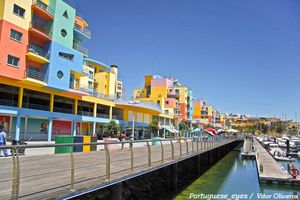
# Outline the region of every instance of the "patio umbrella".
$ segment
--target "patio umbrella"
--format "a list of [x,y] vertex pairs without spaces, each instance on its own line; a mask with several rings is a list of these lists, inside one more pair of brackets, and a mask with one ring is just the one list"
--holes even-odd
[[209,127],[211,128],[206,128],[205,131],[206,131],[213,134],[214,135],[216,135],[217,131],[213,128]]

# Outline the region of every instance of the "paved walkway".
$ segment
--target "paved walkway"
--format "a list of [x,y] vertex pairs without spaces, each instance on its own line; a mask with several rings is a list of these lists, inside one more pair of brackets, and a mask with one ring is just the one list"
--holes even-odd
[[[20,199],[46,199],[65,194],[70,193],[71,173],[71,154],[61,154],[55,155],[52,150],[47,153],[47,151],[36,152],[36,150],[31,152],[27,149],[28,156],[20,157],[20,190],[19,195]],[[101,184],[105,182],[106,174],[105,150],[85,153],[74,153],[75,167],[75,180],[74,189],[77,190]],[[111,166],[111,180],[122,177],[131,173],[130,150],[110,150]],[[10,199],[12,188],[12,160],[10,156],[9,158],[0,159],[0,199]],[[134,144],[134,173],[142,171],[148,168],[148,158],[147,149],[144,142],[138,145]],[[151,146],[152,156],[152,167],[161,165],[161,145]],[[164,144],[164,153],[165,163],[172,161],[171,144]],[[180,147],[179,143],[174,143],[175,155],[175,159],[180,158]],[[200,143],[199,145],[199,153],[225,144],[220,142],[213,147],[200,150]],[[182,142],[182,150],[183,156],[187,156],[186,148],[186,144]],[[191,140],[188,144],[189,148],[189,155],[193,154]],[[194,141],[194,154],[198,147]],[[227,143],[232,142],[232,140],[222,141]]]

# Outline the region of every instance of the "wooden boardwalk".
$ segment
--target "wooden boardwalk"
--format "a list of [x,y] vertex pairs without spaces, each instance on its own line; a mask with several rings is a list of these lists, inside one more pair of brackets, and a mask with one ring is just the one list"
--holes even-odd
[[[19,199],[49,199],[58,196],[70,193],[71,173],[71,154],[60,154],[56,155],[35,156],[28,156],[20,157],[20,182]],[[105,150],[85,153],[74,153],[75,169],[74,189],[76,191],[98,185],[106,182],[106,169]],[[110,151],[111,165],[110,169],[111,173],[111,180],[123,177],[129,174],[133,174],[148,169],[148,150],[146,145],[139,147],[133,147],[134,157],[134,171],[131,172],[131,150],[114,150]],[[10,199],[12,190],[12,157],[0,159],[0,199]],[[182,157],[188,156],[205,152],[233,141],[234,140],[227,140],[215,144],[214,147],[204,148],[199,141],[198,153],[196,142],[193,142],[194,152],[192,152],[192,142],[188,141],[188,153],[186,143],[182,143]],[[152,167],[158,166],[162,164],[161,159],[161,145],[151,146],[151,159]],[[164,163],[173,162],[170,143],[163,145],[164,149]],[[179,143],[174,143],[175,160],[180,158],[180,147]]]
[[300,180],[298,176],[297,179],[292,179],[291,175],[286,172],[280,165],[269,153],[257,140],[254,140],[254,146],[256,150],[256,160],[259,178],[261,182],[265,183],[280,184],[287,184],[300,185]]

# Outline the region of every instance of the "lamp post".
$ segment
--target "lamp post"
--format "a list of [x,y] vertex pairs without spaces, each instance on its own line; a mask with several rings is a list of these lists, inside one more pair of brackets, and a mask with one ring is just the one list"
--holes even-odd
[[132,127],[132,132],[131,139],[134,140],[134,135],[135,121],[135,105],[140,103],[140,102],[135,100],[133,101],[129,101],[128,104],[131,104],[133,107],[133,118],[132,122],[133,120]]

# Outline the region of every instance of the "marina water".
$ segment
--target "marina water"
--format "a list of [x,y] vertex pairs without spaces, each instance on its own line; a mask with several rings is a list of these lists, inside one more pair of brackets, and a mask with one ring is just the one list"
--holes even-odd
[[[205,194],[209,195],[214,194],[223,194],[228,196],[228,198],[233,200],[238,199],[298,199],[294,197],[300,194],[300,187],[295,187],[287,185],[274,185],[260,184],[258,178],[256,163],[254,159],[242,159],[241,154],[242,150],[242,146],[240,146],[228,154],[193,183],[173,198],[178,200],[185,199],[208,199],[208,196],[203,196],[201,197],[198,195]],[[296,157],[295,165],[300,168],[300,159]],[[284,162],[279,162],[286,170],[288,163]],[[221,199],[228,199],[226,198],[220,198]]]

